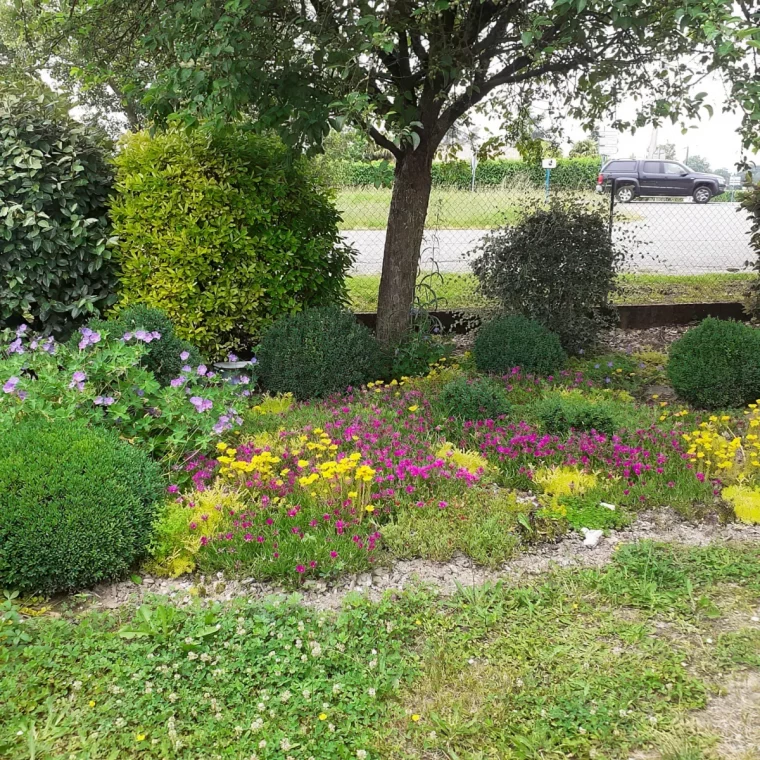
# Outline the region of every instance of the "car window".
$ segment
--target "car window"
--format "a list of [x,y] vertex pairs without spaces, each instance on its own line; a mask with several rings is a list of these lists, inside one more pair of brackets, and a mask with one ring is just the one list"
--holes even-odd
[[657,174],[661,173],[661,166],[660,162],[656,161],[645,161],[643,164],[643,171],[646,173],[650,173]]
[[622,172],[633,171],[635,170],[635,161],[611,161],[607,166],[605,170],[606,171]]
[[673,176],[673,175],[678,176],[682,174],[686,169],[679,164],[665,162],[664,165],[665,174]]

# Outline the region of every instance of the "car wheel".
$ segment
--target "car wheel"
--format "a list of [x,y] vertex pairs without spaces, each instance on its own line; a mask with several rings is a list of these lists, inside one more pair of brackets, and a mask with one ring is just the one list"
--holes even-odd
[[694,201],[699,204],[704,204],[708,203],[712,196],[711,190],[707,186],[703,186],[695,189],[692,196]]
[[633,185],[624,185],[617,190],[616,194],[616,198],[619,202],[623,203],[627,203],[633,200],[635,196],[635,191]]

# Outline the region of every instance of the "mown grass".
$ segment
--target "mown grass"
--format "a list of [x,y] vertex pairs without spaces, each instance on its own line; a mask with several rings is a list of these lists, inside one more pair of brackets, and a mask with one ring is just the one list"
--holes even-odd
[[[615,303],[626,304],[728,302],[742,301],[749,283],[755,275],[742,273],[717,273],[700,275],[625,274],[620,276],[620,289],[614,298]],[[436,298],[427,296],[431,309],[482,309],[496,305],[478,293],[477,279],[471,274],[443,273],[427,279]],[[352,310],[359,312],[369,312],[377,310],[377,296],[380,280],[379,275],[352,275],[347,279]]]
[[[534,207],[544,201],[544,191],[533,188],[512,187],[498,188],[481,188],[474,192],[454,188],[434,187],[431,194],[428,216],[428,227],[438,229],[490,229],[515,221],[520,210]],[[342,217],[341,230],[365,229],[385,229],[392,192],[390,188],[361,187],[340,189],[337,193],[336,205]],[[606,207],[608,201],[591,192],[580,195],[588,202],[601,209]]]
[[22,623],[32,641],[21,648],[0,644],[0,692],[6,698],[0,716],[0,756],[13,760],[67,758],[219,758],[239,760],[285,758],[400,760],[437,757],[464,760],[505,759],[625,758],[651,746],[686,748],[694,760],[717,759],[717,737],[689,721],[690,711],[701,708],[732,672],[760,667],[760,629],[751,619],[760,600],[760,546],[738,545],[686,548],[644,542],[621,547],[608,569],[563,570],[524,584],[493,583],[459,590],[451,599],[413,590],[375,604],[351,595],[340,614],[312,612],[293,599],[208,605],[198,600],[181,610],[159,597],[138,611],[77,613],[63,608],[61,620],[41,617]]

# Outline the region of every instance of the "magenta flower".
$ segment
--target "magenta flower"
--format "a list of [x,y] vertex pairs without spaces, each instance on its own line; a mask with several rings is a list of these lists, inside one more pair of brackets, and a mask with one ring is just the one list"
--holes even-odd
[[178,492],[179,488],[176,484],[172,484],[167,487],[167,492],[173,494]]
[[247,542],[251,542],[249,541],[253,540],[253,535],[250,533],[246,533],[243,538]]
[[300,564],[296,566],[296,572],[300,574],[302,574],[304,573],[306,568],[302,565]]

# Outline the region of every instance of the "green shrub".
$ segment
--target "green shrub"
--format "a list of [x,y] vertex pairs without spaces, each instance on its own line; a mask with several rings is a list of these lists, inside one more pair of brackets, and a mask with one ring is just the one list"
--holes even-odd
[[517,315],[499,317],[481,326],[478,332],[473,351],[477,368],[481,371],[502,374],[515,367],[519,366],[525,372],[549,375],[561,369],[567,358],[558,337],[536,321]]
[[[756,275],[760,275],[760,184],[754,184],[749,188],[741,201],[741,208],[747,212],[750,223],[750,244],[754,250],[755,256],[752,267]],[[747,293],[745,309],[754,320],[760,319],[760,276],[756,276],[751,282]]]
[[188,340],[213,359],[232,349],[250,345],[274,319],[307,307],[340,302],[346,297],[344,277],[353,258],[338,232],[339,216],[329,195],[320,186],[315,169],[304,159],[293,158],[279,140],[238,130],[211,135],[201,129],[189,134],[175,130],[153,137],[144,132],[127,137],[117,158],[117,195],[110,210],[118,237],[122,305],[141,303],[164,310],[181,338]]
[[467,379],[464,375],[447,383],[442,389],[434,405],[447,417],[452,417],[468,421],[487,419],[495,419],[510,412],[511,408],[504,389],[500,384],[488,378]]
[[486,237],[472,266],[484,296],[500,301],[507,313],[518,313],[538,321],[557,334],[566,350],[574,354],[593,344],[601,331],[615,324],[616,313],[609,300],[615,289],[615,277],[625,255],[610,239],[607,222],[602,215],[577,202],[556,202],[549,208],[540,208],[526,212],[516,224],[499,229]]
[[309,309],[278,321],[265,333],[257,352],[261,384],[272,393],[292,393],[301,400],[343,391],[350,386],[358,386],[383,375],[384,359],[378,343],[369,330],[357,322],[354,316],[335,307]]
[[679,396],[693,405],[707,409],[741,406],[760,398],[760,331],[743,323],[707,318],[696,327],[688,331],[672,345],[667,368],[669,380]]
[[585,398],[579,393],[549,395],[535,404],[534,411],[543,429],[550,434],[561,435],[573,429],[581,431],[595,430],[600,433],[611,435],[621,426],[621,417],[614,403],[605,401],[595,401]]
[[[203,361],[199,351],[187,341],[182,340],[175,334],[172,322],[163,311],[142,305],[137,305],[123,310],[115,317],[106,321],[94,319],[87,324],[90,329],[97,332],[108,331],[110,335],[120,337],[127,333],[133,333],[137,330],[160,334],[161,339],[152,341],[148,344],[148,350],[142,359],[142,366],[151,371],[162,386],[168,385],[170,381],[180,375],[183,366],[188,365],[196,367]],[[78,343],[82,337],[77,333],[71,340]]]
[[0,97],[0,320],[15,326],[31,317],[36,329],[65,335],[80,321],[104,310],[115,302],[116,274],[111,258],[110,227],[107,212],[107,200],[113,178],[105,153],[93,131],[67,116],[69,105],[51,94],[24,95],[17,87],[9,86]]
[[26,420],[0,433],[0,586],[48,594],[85,588],[100,582],[121,579],[144,553],[150,534],[156,504],[162,489],[159,467],[140,450],[120,441],[115,433],[70,421]]

